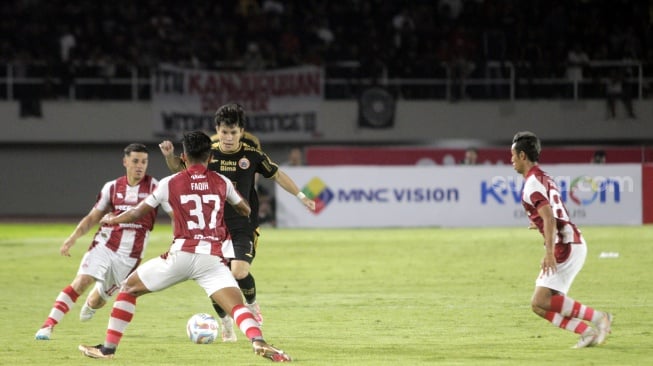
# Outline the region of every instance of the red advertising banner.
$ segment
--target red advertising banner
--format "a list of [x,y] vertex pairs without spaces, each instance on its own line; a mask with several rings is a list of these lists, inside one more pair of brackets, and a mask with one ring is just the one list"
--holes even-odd
[[653,164],[643,164],[642,171],[642,193],[643,223],[647,224],[653,223]]

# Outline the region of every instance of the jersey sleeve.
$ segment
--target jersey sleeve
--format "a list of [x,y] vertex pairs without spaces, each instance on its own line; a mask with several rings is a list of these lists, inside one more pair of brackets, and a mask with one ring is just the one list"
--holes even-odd
[[235,188],[232,182],[227,178],[223,176],[220,177],[225,181],[226,185],[226,196],[227,202],[231,204],[231,205],[235,205],[239,203],[243,200],[242,196],[239,193]]
[[524,198],[526,202],[531,205],[537,210],[544,206],[549,205],[549,201],[547,197],[547,192],[546,188],[539,180],[535,179],[530,179],[526,181],[524,188]]
[[[164,201],[166,202],[162,202],[160,206],[164,211],[165,212],[169,214],[173,211],[168,201]],[[154,186],[154,190],[157,188],[160,183],[156,178],[152,178],[152,182]]]
[[166,207],[170,209],[168,212],[172,211],[168,203],[169,182],[172,177],[172,175],[161,180],[152,193],[145,199],[145,203],[152,207],[157,207],[161,204],[165,211]]
[[113,206],[111,199],[111,192],[114,185],[115,181],[109,181],[111,182],[106,182],[98,195],[97,200],[94,206],[94,208],[100,211],[105,211]]
[[256,171],[266,178],[270,178],[276,174],[279,168],[277,164],[271,160],[267,154],[260,150],[256,150],[260,155],[260,162],[257,166]]

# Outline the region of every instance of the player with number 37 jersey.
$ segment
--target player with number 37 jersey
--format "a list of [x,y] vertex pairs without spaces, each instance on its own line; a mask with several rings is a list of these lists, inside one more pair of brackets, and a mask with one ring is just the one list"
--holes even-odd
[[[223,217],[225,202],[219,198],[224,196],[230,204],[238,204],[242,199],[230,180],[219,174],[201,165],[190,166],[183,171],[162,179],[156,191],[145,200],[148,205],[155,207],[159,204],[168,201],[175,215],[181,215],[174,220],[174,240],[169,252],[182,251],[193,253],[208,254],[223,257],[233,257],[233,247],[231,243],[231,238],[223,222]],[[185,193],[172,196],[168,195],[170,190]]]

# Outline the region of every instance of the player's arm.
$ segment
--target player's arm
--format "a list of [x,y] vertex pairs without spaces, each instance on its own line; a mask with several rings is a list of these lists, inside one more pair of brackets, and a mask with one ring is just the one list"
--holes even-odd
[[237,213],[243,216],[249,216],[251,212],[251,209],[248,203],[240,194],[235,188],[232,182],[227,178],[221,175],[222,180],[223,179],[227,186],[226,193],[226,200],[234,209]]
[[136,221],[150,212],[156,208],[151,206],[143,199],[137,206],[133,207],[117,216],[112,213],[106,214],[101,220],[101,224],[113,225],[125,223],[132,223]]
[[243,199],[241,199],[241,201],[236,204],[232,204],[232,206],[237,213],[243,216],[249,216],[251,212],[251,209],[248,203]]
[[279,169],[276,173],[273,178],[277,184],[289,193],[297,197],[305,206],[311,210],[315,210],[315,202],[304,195],[295,183],[286,173]]
[[180,171],[184,169],[184,165],[180,157],[174,155],[174,146],[172,142],[168,140],[165,140],[158,145],[165,159],[166,164],[171,172],[175,173]]
[[76,240],[87,233],[92,228],[99,223],[105,212],[98,209],[94,207],[85,217],[81,219],[76,227],[69,237],[65,240],[60,249],[60,254],[64,256],[70,256],[70,248],[75,244]]
[[538,213],[543,221],[543,231],[545,251],[545,255],[542,261],[542,270],[547,274],[556,272],[556,262],[554,254],[554,240],[556,228],[556,220],[553,214],[552,208],[548,203],[538,208]]

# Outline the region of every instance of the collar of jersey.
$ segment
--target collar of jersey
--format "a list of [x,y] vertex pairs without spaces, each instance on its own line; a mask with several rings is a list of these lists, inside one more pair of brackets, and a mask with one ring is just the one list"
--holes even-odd
[[220,142],[217,143],[217,149],[221,152],[219,153],[228,154],[235,154],[239,152],[242,148],[243,143],[242,142],[238,142],[238,145],[236,149],[232,152],[227,152],[222,150]]

